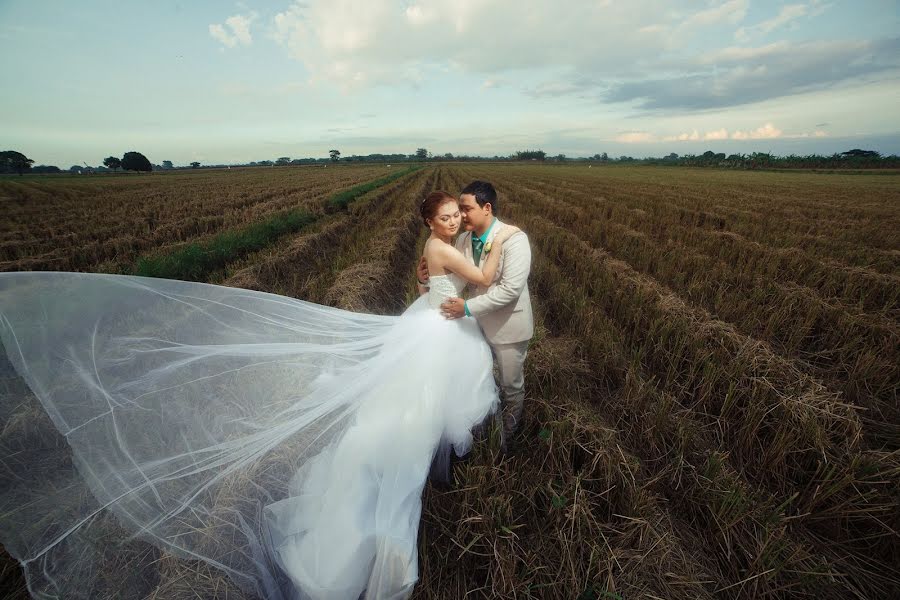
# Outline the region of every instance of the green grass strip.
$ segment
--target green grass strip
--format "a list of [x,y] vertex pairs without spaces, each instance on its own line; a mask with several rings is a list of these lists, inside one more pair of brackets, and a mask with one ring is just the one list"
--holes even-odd
[[381,178],[346,189],[339,192],[327,200],[326,207],[327,212],[336,212],[346,209],[349,204],[363,195],[377,188],[381,187],[406,175],[420,169],[422,167],[412,167],[405,170],[396,172]]
[[[301,209],[272,216],[243,228],[223,232],[204,242],[194,242],[169,253],[141,257],[131,270],[132,274],[145,276],[193,281],[206,281],[209,275],[241,257],[266,247],[285,234],[295,233],[317,220],[317,216]],[[345,209],[350,203],[366,193],[387,184],[421,168],[412,167],[342,191],[329,198],[326,204],[326,212],[336,212]]]
[[211,273],[246,254],[262,249],[283,235],[296,232],[315,221],[317,216],[304,210],[295,210],[290,212],[275,215],[263,221],[254,223],[245,228],[223,232],[204,242],[192,243],[168,254],[143,257],[138,260],[133,270],[134,275],[195,281],[204,281]]

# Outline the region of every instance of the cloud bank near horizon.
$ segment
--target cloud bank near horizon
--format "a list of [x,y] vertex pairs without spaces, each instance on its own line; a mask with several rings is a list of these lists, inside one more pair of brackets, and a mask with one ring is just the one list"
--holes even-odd
[[[252,5],[202,2],[160,8],[139,6],[111,13],[94,0],[48,13],[23,0],[0,4],[0,48],[5,54],[29,57],[10,65],[8,76],[18,84],[0,99],[0,115],[7,141],[46,162],[75,162],[133,147],[177,161],[237,162],[270,158],[267,154],[317,157],[338,143],[345,154],[411,152],[425,144],[439,153],[494,155],[539,146],[553,154],[625,153],[646,147],[663,153],[702,143],[789,152],[800,145],[825,153],[844,150],[845,139],[889,153],[900,151],[900,115],[895,107],[900,88],[900,14],[879,0],[852,3],[803,0],[785,5],[765,0],[573,0],[562,5],[545,0],[277,0]],[[116,57],[127,46],[128,61]]]

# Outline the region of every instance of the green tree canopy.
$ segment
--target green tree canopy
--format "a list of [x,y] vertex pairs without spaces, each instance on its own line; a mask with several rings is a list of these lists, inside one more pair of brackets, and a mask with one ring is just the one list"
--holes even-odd
[[857,148],[844,152],[840,154],[846,157],[873,158],[878,158],[881,156],[879,152],[875,151],[868,150],[864,150]]
[[22,154],[16,151],[9,150],[0,152],[0,173],[17,173],[20,175],[31,170],[31,165],[35,162]]
[[134,151],[126,152],[121,161],[121,167],[126,170],[137,171],[143,171],[148,172],[152,171],[152,166],[149,160],[141,153]]
[[340,156],[341,154],[339,150],[335,149],[330,149],[329,154],[331,161],[336,162],[340,160]]
[[116,157],[111,156],[103,159],[103,165],[114,170],[115,171],[122,166],[122,160]]
[[513,158],[517,160],[538,160],[543,161],[546,157],[545,151],[541,150],[527,150],[523,151],[516,151],[516,152]]
[[192,169],[196,169],[200,167],[201,163],[196,161],[192,162],[191,161],[190,165]]

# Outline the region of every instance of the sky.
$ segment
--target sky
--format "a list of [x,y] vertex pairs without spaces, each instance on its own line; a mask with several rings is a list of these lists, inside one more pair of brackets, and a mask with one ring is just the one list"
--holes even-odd
[[437,156],[445,153],[492,156],[539,148],[551,155],[658,156],[712,151],[730,153],[829,154],[857,147],[900,155],[900,0],[808,0],[788,3],[757,0],[328,0],[214,1],[0,0],[0,150],[18,150],[42,165],[100,164],[103,158],[137,150],[154,162],[233,164],[280,158],[325,157],[333,147],[343,154],[411,153],[423,146]]

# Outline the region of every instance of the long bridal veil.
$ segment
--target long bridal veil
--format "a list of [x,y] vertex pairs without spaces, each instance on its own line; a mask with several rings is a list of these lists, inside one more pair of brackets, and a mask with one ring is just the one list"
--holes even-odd
[[[329,469],[341,468],[341,451],[377,455],[380,466],[397,464],[389,453],[419,453],[426,473],[433,453],[445,457],[451,444],[463,453],[472,439],[465,434],[469,423],[482,416],[475,405],[442,415],[398,411],[403,381],[421,382],[423,365],[397,359],[432,352],[417,334],[423,323],[394,327],[400,317],[359,314],[261,292],[196,283],[128,276],[74,273],[0,273],[0,333],[7,357],[0,356],[0,420],[0,543],[23,564],[31,593],[39,597],[143,597],[157,586],[152,566],[161,549],[184,559],[200,560],[225,573],[244,590],[264,598],[296,597],[299,574],[286,575],[283,562],[300,558],[272,552],[288,538],[316,523],[304,482],[317,482],[312,490],[338,503],[359,497],[361,484],[385,509],[407,506],[414,543],[418,514],[414,501],[424,482],[382,469],[375,478],[373,461],[355,465],[366,472],[335,479]],[[374,578],[401,578],[407,592],[417,577],[414,545],[401,548],[402,559],[381,552],[385,564],[371,566]],[[493,394],[493,381],[481,376],[463,388],[456,371],[427,379],[437,389],[467,398],[475,391]],[[341,578],[372,561],[370,555],[343,557],[345,568],[304,562],[302,568]],[[334,463],[324,464],[313,459],[345,439]],[[318,531],[319,543],[346,535],[334,522],[328,531]],[[369,420],[360,432],[353,429],[364,412]],[[391,449],[375,443],[385,439],[397,440]],[[354,518],[350,504],[344,517]]]

